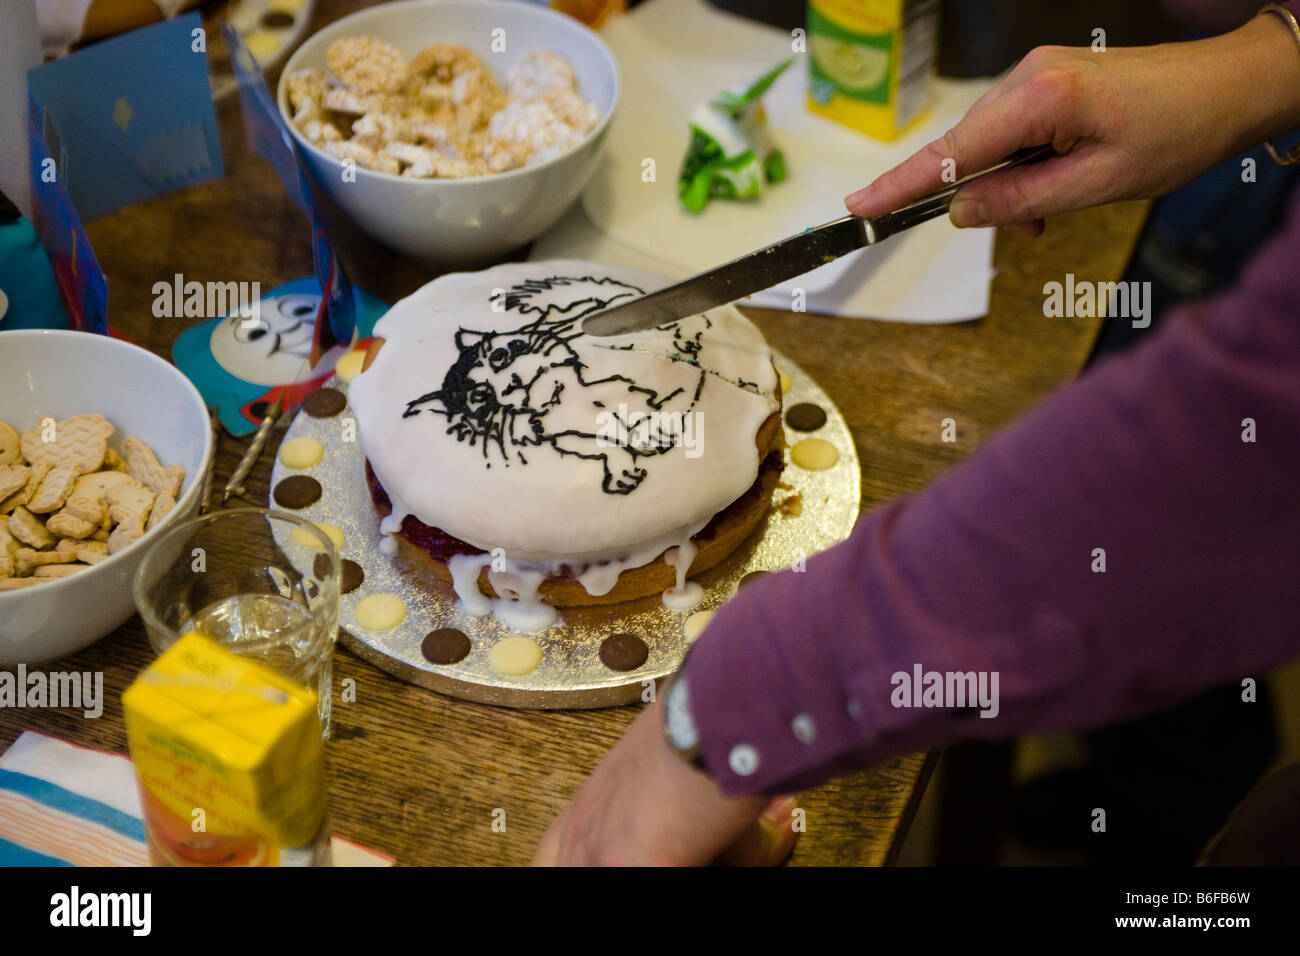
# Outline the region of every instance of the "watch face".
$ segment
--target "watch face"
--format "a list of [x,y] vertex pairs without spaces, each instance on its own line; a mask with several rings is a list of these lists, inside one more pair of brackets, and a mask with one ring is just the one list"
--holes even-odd
[[682,751],[690,751],[698,746],[698,733],[690,711],[686,681],[680,673],[672,684],[665,702],[666,710],[665,730],[671,745],[676,749]]

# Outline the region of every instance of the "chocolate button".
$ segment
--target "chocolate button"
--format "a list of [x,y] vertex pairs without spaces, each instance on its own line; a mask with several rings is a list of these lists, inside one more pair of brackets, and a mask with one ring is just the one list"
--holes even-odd
[[364,571],[358,563],[349,559],[343,559],[341,563],[341,593],[346,594],[358,588],[364,582]]
[[787,423],[790,427],[800,431],[811,432],[819,429],[826,423],[827,415],[821,407],[812,403],[801,403],[790,407],[787,411],[785,417]]
[[342,392],[334,388],[321,387],[307,393],[302,400],[301,409],[311,416],[319,418],[332,417],[342,411],[346,406],[346,398]]
[[[341,580],[340,589],[343,594],[349,593],[359,587],[364,580],[364,571],[358,563],[349,559],[343,559],[341,563],[340,576]],[[323,553],[317,555],[313,563],[313,572],[317,578],[326,577],[330,572],[330,559]]]
[[263,15],[261,22],[264,27],[271,28],[281,28],[293,25],[294,19],[291,14],[281,11],[270,11]]
[[316,479],[305,475],[294,475],[281,480],[274,488],[273,495],[275,502],[285,508],[298,509],[304,508],[318,501],[322,494],[322,487]]
[[471,643],[468,638],[462,631],[452,628],[444,628],[430,632],[424,639],[421,645],[421,651],[425,658],[434,664],[449,665],[463,660],[471,651]]
[[738,590],[768,575],[768,571],[758,570],[745,575],[738,581]]
[[648,656],[648,647],[642,639],[632,633],[619,633],[606,638],[600,646],[599,655],[602,662],[609,668],[616,671],[631,671],[644,664]]

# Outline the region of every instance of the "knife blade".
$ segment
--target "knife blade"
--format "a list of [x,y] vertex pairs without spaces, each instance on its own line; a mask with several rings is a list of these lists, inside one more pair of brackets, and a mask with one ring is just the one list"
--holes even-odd
[[700,274],[622,304],[589,315],[582,322],[582,332],[596,336],[612,336],[662,325],[733,301],[815,269],[853,251],[881,241],[901,231],[945,214],[958,191],[976,179],[1019,165],[1042,161],[1057,155],[1050,145],[1021,150],[994,166],[891,213],[875,217],[845,216],[786,238]]

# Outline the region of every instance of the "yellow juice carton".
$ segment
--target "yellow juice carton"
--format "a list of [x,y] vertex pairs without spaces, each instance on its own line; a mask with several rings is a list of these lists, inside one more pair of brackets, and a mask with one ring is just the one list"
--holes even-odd
[[809,0],[807,18],[808,61],[810,65],[809,110],[883,141],[892,141],[922,116],[929,106],[930,83],[938,37],[938,0]]
[[323,750],[315,693],[264,666],[196,634],[186,634],[153,663],[125,692],[122,699],[130,751],[141,793],[145,831],[151,864],[167,866],[262,866],[327,865]]

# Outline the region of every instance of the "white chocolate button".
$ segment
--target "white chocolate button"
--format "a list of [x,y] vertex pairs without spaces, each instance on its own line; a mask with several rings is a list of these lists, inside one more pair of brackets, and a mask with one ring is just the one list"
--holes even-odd
[[839,458],[839,454],[834,445],[822,439],[816,438],[805,438],[795,444],[791,450],[791,461],[796,465],[810,471],[826,470],[834,466]]
[[334,370],[345,383],[349,382],[361,373],[365,358],[366,351],[362,349],[354,349],[346,353],[337,360]]
[[685,636],[688,643],[694,643],[703,632],[716,613],[716,610],[703,610],[690,615],[684,623]]
[[489,660],[495,671],[508,676],[519,676],[529,673],[539,665],[542,659],[542,649],[536,642],[524,636],[512,636],[499,641],[490,649]]
[[304,529],[296,528],[292,531],[292,535],[293,540],[305,547],[320,550],[321,546],[318,538],[314,535]]
[[337,551],[341,553],[344,546],[345,540],[344,534],[338,526],[332,523],[326,522],[316,522],[317,527],[321,529],[331,541]]
[[[327,522],[315,522],[316,526],[329,538],[337,551],[341,552],[345,542],[344,534],[337,525]],[[292,533],[292,538],[303,546],[320,550],[319,539],[302,528],[296,528]]]
[[793,383],[791,378],[788,373],[778,368],[778,375],[780,383],[781,391],[783,398],[789,395],[793,388]]
[[354,615],[357,622],[361,627],[374,631],[390,630],[403,622],[407,612],[406,605],[400,597],[390,593],[377,593],[368,596],[360,601],[355,608]]
[[312,466],[319,462],[323,454],[324,448],[321,442],[313,437],[301,436],[286,441],[281,444],[278,454],[279,460],[288,467],[296,469],[304,469]]
[[753,746],[748,744],[737,744],[729,753],[728,762],[732,771],[739,776],[750,776],[757,770],[759,763],[759,754]]

